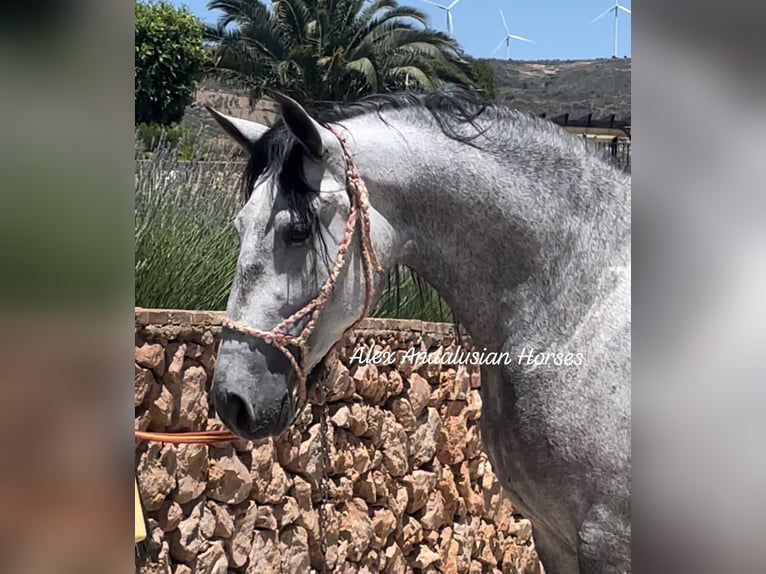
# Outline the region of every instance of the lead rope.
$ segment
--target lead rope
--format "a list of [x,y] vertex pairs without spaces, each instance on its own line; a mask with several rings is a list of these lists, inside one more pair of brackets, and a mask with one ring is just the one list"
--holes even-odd
[[320,504],[318,512],[318,521],[320,541],[320,550],[322,557],[322,574],[327,574],[327,542],[326,537],[327,513],[327,506],[329,502],[329,476],[328,469],[330,464],[329,451],[329,442],[327,428],[328,413],[329,409],[327,402],[327,389],[326,378],[322,377],[320,383],[320,400],[321,404],[320,419],[321,474],[320,490],[321,496]]

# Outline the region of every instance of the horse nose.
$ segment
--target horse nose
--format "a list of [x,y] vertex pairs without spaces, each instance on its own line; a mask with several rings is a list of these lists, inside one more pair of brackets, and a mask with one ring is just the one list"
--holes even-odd
[[232,432],[246,439],[260,439],[278,434],[287,426],[292,407],[288,382],[289,364],[280,351],[258,340],[253,342],[232,333],[229,338],[222,339],[212,383],[213,406],[223,422]]
[[282,430],[285,425],[286,413],[290,406],[286,404],[288,398],[286,394],[281,400],[276,396],[265,402],[252,400],[248,393],[219,386],[218,388],[214,388],[213,397],[214,408],[225,426],[240,437],[253,440],[273,436]]

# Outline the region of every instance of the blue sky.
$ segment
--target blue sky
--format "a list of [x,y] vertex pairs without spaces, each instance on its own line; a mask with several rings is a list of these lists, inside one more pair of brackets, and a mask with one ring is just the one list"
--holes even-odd
[[[491,53],[505,35],[499,12],[503,10],[511,33],[533,40],[534,44],[516,41],[511,41],[511,58],[526,60],[559,59],[588,59],[604,57],[611,57],[613,49],[613,15],[606,16],[592,25],[590,21],[614,4],[614,0],[460,0],[452,11],[454,22],[454,35],[469,54],[476,57],[491,57]],[[620,11],[618,23],[618,53],[619,57],[631,55],[631,17]],[[401,4],[415,6],[428,14],[431,27],[446,30],[446,12],[418,0],[400,0]],[[206,22],[215,22],[218,13],[207,11],[208,0],[170,0],[174,4],[187,6]],[[495,57],[505,57],[505,46],[496,51]],[[630,9],[632,0],[620,0],[620,4]],[[439,4],[448,5],[452,0],[432,0]]]

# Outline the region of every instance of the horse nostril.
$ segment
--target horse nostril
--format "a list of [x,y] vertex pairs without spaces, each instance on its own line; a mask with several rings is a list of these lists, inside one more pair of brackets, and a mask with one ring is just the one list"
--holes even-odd
[[250,410],[245,402],[241,397],[234,395],[229,398],[230,402],[232,403],[230,407],[234,415],[234,424],[236,428],[246,432],[250,430],[253,420]]
[[219,411],[219,415],[225,424],[233,431],[239,434],[243,433],[246,434],[250,432],[253,426],[254,418],[252,407],[239,395],[231,392],[225,391],[223,394],[223,399],[222,404],[217,407]]

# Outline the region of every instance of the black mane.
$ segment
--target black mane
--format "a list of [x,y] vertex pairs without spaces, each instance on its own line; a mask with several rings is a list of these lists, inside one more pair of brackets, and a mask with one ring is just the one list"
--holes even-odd
[[[314,109],[307,108],[308,113],[321,124],[340,123],[346,120],[372,113],[379,115],[390,110],[422,109],[428,111],[447,137],[470,145],[481,132],[476,126],[476,120],[491,106],[473,94],[465,91],[440,91],[420,94],[404,93],[371,95],[350,103],[327,102],[318,104]],[[305,182],[301,172],[303,153],[302,148],[289,132],[280,117],[277,121],[251,149],[242,182],[244,196],[248,198],[257,180],[264,175],[277,175],[280,187],[285,196],[290,210],[303,221],[309,215],[305,210],[311,206],[305,202],[319,191],[310,189]],[[467,135],[459,128],[466,125],[475,127],[474,133]]]

